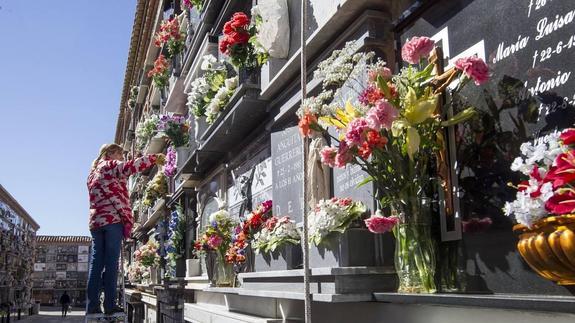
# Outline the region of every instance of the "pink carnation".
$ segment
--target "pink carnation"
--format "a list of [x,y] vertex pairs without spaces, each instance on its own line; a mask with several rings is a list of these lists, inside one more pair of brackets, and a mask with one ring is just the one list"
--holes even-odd
[[337,149],[334,147],[323,147],[320,153],[322,163],[328,166],[333,168],[335,165],[335,158],[337,154]]
[[338,151],[336,156],[335,157],[335,161],[334,166],[340,168],[345,168],[346,165],[351,162],[353,156],[346,142],[347,141],[342,140],[339,145]]
[[361,146],[365,139],[365,135],[368,130],[370,130],[367,120],[363,118],[358,118],[353,120],[348,124],[348,128],[345,137],[346,141],[349,146]]
[[433,50],[435,42],[427,37],[413,37],[403,46],[402,51],[402,59],[407,62],[411,64],[415,64],[419,63],[420,59],[428,57],[431,51]]
[[270,218],[266,221],[265,226],[269,231],[272,231],[275,227],[278,221],[278,218],[274,216]]
[[399,221],[398,217],[394,216],[386,217],[376,214],[365,220],[364,221],[369,231],[373,233],[384,233],[389,231],[393,229],[393,228]]
[[464,72],[469,78],[473,79],[476,85],[481,85],[489,80],[489,69],[486,63],[480,58],[474,56],[458,59],[455,63],[455,67],[460,70]]
[[366,118],[368,125],[372,128],[378,131],[382,128],[390,129],[392,124],[397,118],[399,114],[397,110],[392,104],[385,100],[380,100],[377,104],[368,111]]
[[384,95],[378,88],[373,85],[369,85],[360,95],[358,98],[359,102],[365,105],[372,105],[376,103],[376,102],[384,97]]

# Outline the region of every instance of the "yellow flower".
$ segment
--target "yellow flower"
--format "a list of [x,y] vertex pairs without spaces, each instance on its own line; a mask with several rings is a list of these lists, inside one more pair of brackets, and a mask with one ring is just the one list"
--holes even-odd
[[404,100],[405,107],[403,115],[411,125],[415,125],[423,122],[428,119],[432,117],[437,105],[437,95],[427,95],[423,97],[418,99],[416,94],[413,88],[409,88],[406,96]]
[[343,129],[347,127],[348,123],[352,120],[361,116],[361,115],[356,108],[352,106],[351,102],[348,100],[346,104],[344,109],[340,108],[336,109],[334,117],[329,117],[325,116],[320,118],[320,120],[327,124],[335,127],[339,129]]

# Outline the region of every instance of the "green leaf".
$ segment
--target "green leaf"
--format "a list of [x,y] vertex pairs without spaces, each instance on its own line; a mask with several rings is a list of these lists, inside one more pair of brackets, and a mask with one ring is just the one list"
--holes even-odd
[[372,176],[367,176],[366,178],[356,185],[356,188],[359,188],[375,180],[374,179]]
[[476,110],[472,107],[470,107],[460,112],[448,120],[447,121],[443,121],[441,124],[442,127],[446,127],[458,124],[463,122],[471,118],[476,114]]

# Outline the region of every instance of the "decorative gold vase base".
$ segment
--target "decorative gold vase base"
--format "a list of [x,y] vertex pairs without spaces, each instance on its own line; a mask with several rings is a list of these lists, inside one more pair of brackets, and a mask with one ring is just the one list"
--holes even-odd
[[560,285],[575,285],[575,214],[549,217],[541,220],[536,223],[530,228],[523,225],[517,225],[512,229],[519,234],[518,249],[523,258],[535,272],[547,279],[555,282]]

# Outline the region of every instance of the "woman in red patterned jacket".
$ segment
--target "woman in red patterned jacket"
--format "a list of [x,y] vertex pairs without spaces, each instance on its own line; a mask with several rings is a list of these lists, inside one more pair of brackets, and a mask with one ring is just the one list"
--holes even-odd
[[[92,245],[92,252],[87,291],[87,314],[100,314],[100,292],[103,280],[105,298],[104,305],[105,314],[111,314],[125,311],[116,304],[116,286],[118,271],[118,263],[122,239],[130,237],[133,221],[131,206],[127,186],[127,180],[130,175],[147,170],[155,164],[162,165],[165,159],[163,154],[143,156],[134,160],[124,161],[123,150],[121,146],[114,144],[106,144],[101,147],[99,157],[93,162],[87,183],[90,202],[90,213],[89,226],[93,240]],[[105,269],[106,273],[102,279],[102,273]]]

